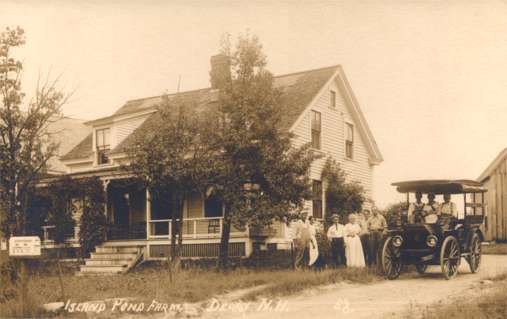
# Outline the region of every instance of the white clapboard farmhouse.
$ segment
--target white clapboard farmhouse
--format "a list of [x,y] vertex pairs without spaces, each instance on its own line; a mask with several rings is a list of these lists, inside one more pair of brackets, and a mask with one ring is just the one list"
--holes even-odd
[[[100,253],[120,251],[109,247],[125,246],[124,253],[133,248],[144,248],[144,259],[154,259],[169,256],[171,212],[164,208],[145,190],[125,185],[122,180],[128,178],[119,171],[119,164],[127,162],[125,149],[131,141],[131,136],[134,131],[141,128],[147,119],[155,117],[161,97],[150,97],[129,101],[110,116],[87,122],[92,132],[73,149],[59,159],[67,168],[67,173],[74,178],[90,176],[99,176],[107,193],[107,218],[110,225],[105,243],[97,249],[98,254],[92,254],[92,261],[86,266],[90,271],[94,270],[93,258],[100,258]],[[383,161],[381,154],[341,66],[337,65],[318,69],[276,76],[274,85],[282,90],[286,108],[283,128],[295,133],[294,146],[311,142],[314,148],[325,155],[334,157],[346,172],[349,179],[360,182],[365,189],[368,197],[372,197],[372,181],[374,167]],[[183,257],[215,257],[218,253],[222,222],[222,206],[216,198],[195,194],[186,201],[184,212],[184,228]],[[257,234],[252,231],[232,229],[230,244],[230,256],[250,256],[254,246],[284,249],[287,245],[284,226],[277,224],[269,236]],[[320,219],[325,209],[321,171],[326,158],[314,162],[311,169],[314,191],[314,199],[307,203],[308,211]],[[213,83],[210,88],[178,93],[201,104],[218,103],[218,92]],[[212,58],[212,67],[220,67],[213,63],[220,59]]]

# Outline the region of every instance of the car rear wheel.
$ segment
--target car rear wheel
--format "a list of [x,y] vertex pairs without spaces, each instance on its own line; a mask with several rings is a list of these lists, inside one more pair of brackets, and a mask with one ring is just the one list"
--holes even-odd
[[388,237],[385,241],[382,248],[381,263],[383,272],[386,278],[392,280],[397,278],[400,274],[402,266],[401,259],[401,253],[399,247],[394,247],[392,237]]
[[448,236],[444,241],[441,248],[440,255],[440,263],[442,272],[447,280],[448,280],[456,276],[460,262],[461,257],[459,245],[457,239],[453,236]]
[[427,264],[419,263],[420,264],[416,264],[416,271],[420,274],[424,274],[427,268]]
[[471,240],[470,249],[470,254],[467,259],[471,272],[474,273],[478,270],[480,265],[481,259],[481,240],[478,234],[474,233]]

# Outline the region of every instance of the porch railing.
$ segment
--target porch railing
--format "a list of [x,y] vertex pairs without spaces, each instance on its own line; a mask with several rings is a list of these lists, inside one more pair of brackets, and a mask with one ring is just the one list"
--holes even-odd
[[[182,233],[184,238],[218,238],[221,236],[223,225],[223,217],[217,217],[215,218],[188,218],[183,220],[182,227]],[[173,230],[172,227],[171,219],[161,219],[159,220],[153,220],[149,221],[148,234],[148,239],[170,239]],[[231,226],[231,236],[240,235],[247,235],[247,230],[245,229],[241,230]]]
[[[42,226],[43,236],[42,240],[45,242],[54,242],[54,229],[57,227],[54,225],[45,225],[47,226]],[[68,234],[67,240],[70,241],[78,241],[79,237],[79,226],[75,226],[73,234]]]

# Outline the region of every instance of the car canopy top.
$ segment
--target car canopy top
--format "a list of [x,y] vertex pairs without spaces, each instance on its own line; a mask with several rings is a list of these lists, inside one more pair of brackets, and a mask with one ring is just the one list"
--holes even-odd
[[398,192],[405,193],[416,192],[442,194],[447,193],[451,194],[472,193],[482,193],[487,191],[479,182],[472,180],[417,180],[413,181],[407,181],[392,183],[392,185],[397,187]]

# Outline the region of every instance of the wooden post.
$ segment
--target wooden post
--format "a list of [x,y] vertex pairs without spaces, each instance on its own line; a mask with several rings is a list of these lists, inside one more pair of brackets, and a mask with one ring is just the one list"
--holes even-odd
[[146,191],[146,219],[146,247],[145,258],[149,258],[150,254],[150,246],[149,241],[151,234],[150,235],[151,228],[150,230],[151,223],[150,225],[151,217],[151,195],[149,190],[147,186]]
[[[103,186],[105,199],[104,204],[104,212],[106,219],[106,225],[109,223],[108,212],[108,186],[110,182],[109,178],[105,180],[103,180]],[[106,226],[105,237],[106,242],[108,240],[107,236],[108,232],[107,226]],[[84,198],[83,199],[84,201]],[[83,206],[84,208],[84,205]]]

